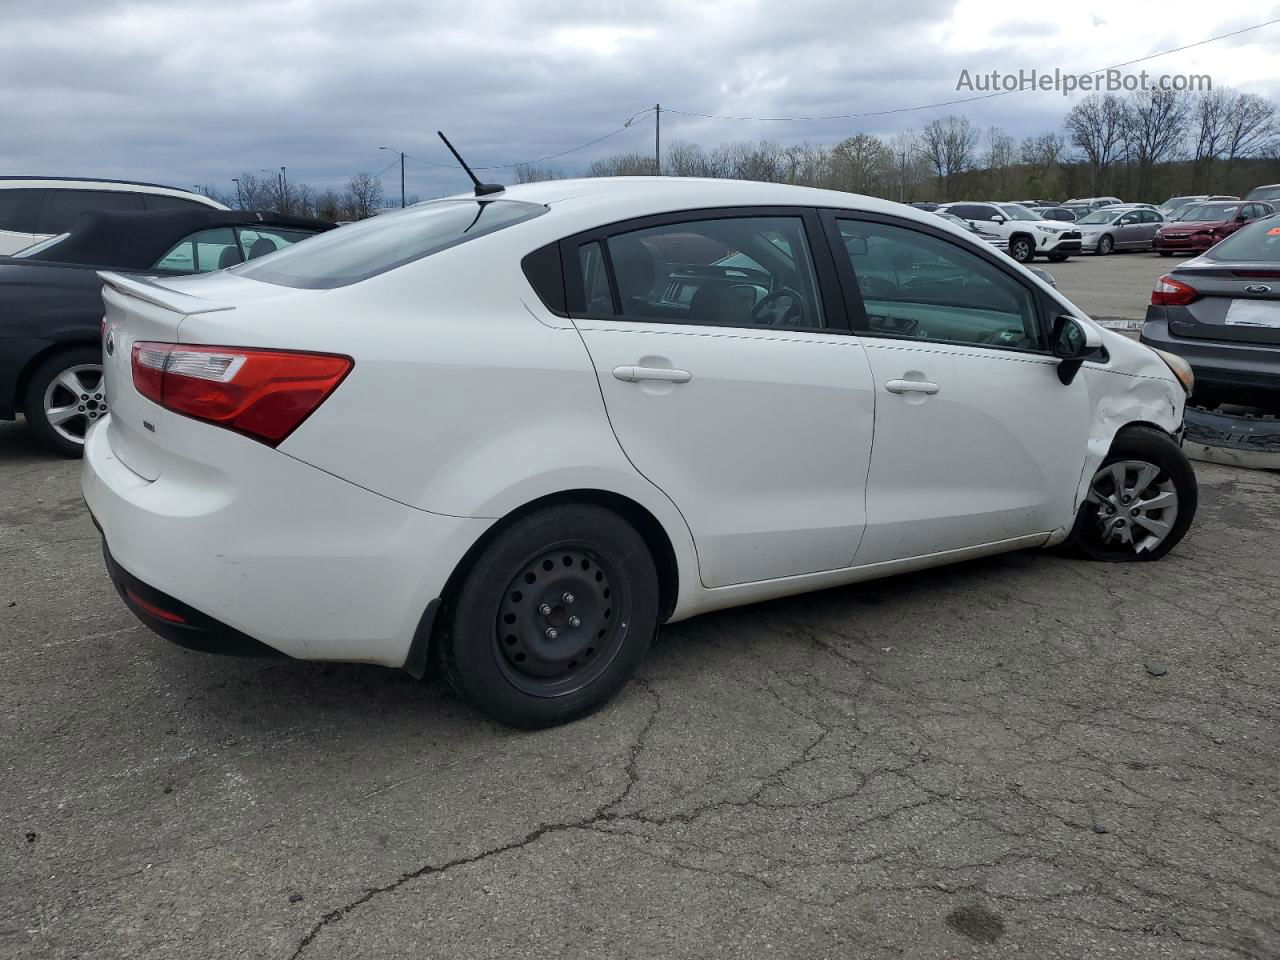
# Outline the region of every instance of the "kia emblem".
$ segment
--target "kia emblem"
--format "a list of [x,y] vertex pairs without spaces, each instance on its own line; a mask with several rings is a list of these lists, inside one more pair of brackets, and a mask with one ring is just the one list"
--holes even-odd
[[1260,284],[1250,284],[1244,288],[1244,292],[1252,294],[1263,294],[1270,293],[1272,289],[1270,285],[1258,283]]
[[114,349],[114,338],[112,329],[108,329],[105,338],[105,351],[108,356],[113,355]]

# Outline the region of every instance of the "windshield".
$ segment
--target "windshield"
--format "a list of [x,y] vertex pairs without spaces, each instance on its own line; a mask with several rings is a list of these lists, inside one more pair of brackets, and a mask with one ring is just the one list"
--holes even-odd
[[1234,218],[1240,204],[1207,203],[1193,205],[1173,218],[1180,221],[1195,222],[1208,222],[1229,220]]
[[1280,218],[1273,216],[1254,223],[1235,232],[1201,255],[1207,258],[1218,261],[1241,261],[1280,262]]
[[1182,197],[1172,197],[1165,201],[1161,206],[1168,210],[1176,210],[1181,208],[1194,201],[1202,200],[1205,198],[1198,196],[1184,196]]
[[351,284],[545,213],[546,206],[511,200],[467,199],[434,201],[348,225],[232,268],[232,272],[260,281],[305,289],[327,289]]
[[1103,209],[1090,213],[1080,219],[1076,222],[1083,225],[1098,224],[1107,224],[1113,221],[1120,213]]
[[69,233],[62,233],[37,242],[26,247],[10,255],[15,258],[27,258],[50,248],[64,240],[69,236]]
[[1006,204],[999,207],[1011,219],[1025,221],[1036,221],[1042,218],[1026,208],[1016,204]]

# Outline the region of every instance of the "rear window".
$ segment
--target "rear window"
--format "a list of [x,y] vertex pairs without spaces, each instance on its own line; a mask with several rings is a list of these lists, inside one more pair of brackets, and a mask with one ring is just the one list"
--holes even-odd
[[1245,198],[1246,200],[1259,201],[1265,201],[1280,200],[1280,185],[1270,185],[1256,188],[1250,191]]
[[1280,262],[1280,217],[1273,216],[1256,222],[1233,233],[1209,249],[1201,256],[1218,261],[1253,261]]
[[328,289],[355,283],[476,238],[546,213],[546,206],[513,200],[468,199],[437,201],[344,226],[235,268],[233,272],[260,281],[304,289]]
[[76,189],[48,189],[39,222],[39,233],[55,234],[67,231],[83,213],[99,211],[139,211],[143,209],[142,197],[139,193],[128,191],[86,190]]

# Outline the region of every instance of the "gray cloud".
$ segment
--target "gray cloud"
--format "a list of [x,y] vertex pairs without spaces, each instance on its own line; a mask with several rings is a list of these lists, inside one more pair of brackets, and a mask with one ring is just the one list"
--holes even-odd
[[[465,5],[384,0],[279,0],[275,2],[108,2],[49,0],[6,11],[0,51],[0,172],[112,176],[228,186],[236,172],[288,165],[291,179],[336,186],[356,171],[378,172],[394,159],[376,148],[384,144],[443,164],[449,160],[433,134],[443,127],[473,163],[487,165],[542,157],[600,136],[652,103],[701,113],[804,116],[859,112],[952,99],[959,71],[1054,66],[1083,69],[1152,52],[1263,19],[1267,11],[1251,7],[1210,22],[1203,8],[1194,20],[1154,13],[1159,29],[1123,36],[1107,25],[1090,30],[1089,63],[1080,63],[1082,44],[1053,10],[1004,15],[979,49],[962,42],[972,7],[954,0],[891,4],[860,2],[739,3],[475,2]],[[724,122],[664,114],[664,140],[693,139],[709,145],[731,139],[829,142],[863,129],[886,134],[949,112],[944,109],[886,117],[806,123]],[[955,109],[981,125],[998,124],[1016,135],[1057,127],[1070,102],[1054,94],[1021,94]],[[647,120],[604,143],[548,164],[571,173],[608,151],[652,149],[652,122]],[[409,161],[409,190],[427,197],[465,186],[461,172]],[[1229,84],[1230,59],[1245,44],[1276,41],[1274,33],[1224,44],[1216,81]],[[1109,6],[1084,17],[1098,24]]]

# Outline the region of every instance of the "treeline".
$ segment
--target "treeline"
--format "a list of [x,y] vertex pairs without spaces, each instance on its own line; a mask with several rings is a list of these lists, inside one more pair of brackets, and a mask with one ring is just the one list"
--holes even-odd
[[[768,140],[728,143],[709,149],[688,141],[673,142],[662,156],[663,175],[742,179],[797,184],[859,193],[903,201],[976,198],[1009,199],[1112,195],[1135,201],[1160,202],[1170,195],[1196,193],[1243,194],[1260,183],[1280,181],[1280,130],[1275,103],[1256,95],[1221,89],[1194,94],[1154,90],[1124,96],[1095,94],[1076,104],[1064,117],[1062,128],[1017,140],[996,125],[983,130],[964,117],[952,115],[932,121],[917,132],[909,130],[887,139],[861,132],[830,146],[806,144],[786,146]],[[650,176],[658,172],[653,153],[619,153],[592,161],[581,176]],[[515,169],[518,183],[564,177],[559,170],[527,166]]]
[[[269,210],[293,215],[313,217],[335,222],[360,220],[374,215],[384,204],[384,193],[381,179],[364,172],[351,177],[341,191],[331,188],[318,190],[305,183],[289,181],[282,175],[260,177],[244,171],[232,181],[234,189],[228,190],[210,186],[198,187],[199,192],[234,209]],[[417,202],[417,197],[411,197],[407,202]]]

